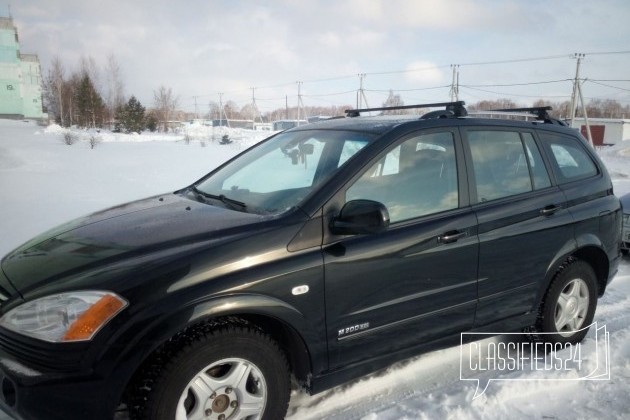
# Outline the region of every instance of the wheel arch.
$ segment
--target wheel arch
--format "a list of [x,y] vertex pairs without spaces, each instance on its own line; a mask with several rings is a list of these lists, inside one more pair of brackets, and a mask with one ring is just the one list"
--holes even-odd
[[[156,361],[168,358],[173,348],[186,344],[188,335],[194,335],[207,330],[229,325],[253,327],[260,330],[276,341],[285,355],[292,373],[299,382],[307,385],[313,368],[317,363],[311,356],[318,351],[309,347],[308,340],[313,341],[313,332],[300,312],[286,303],[271,297],[256,295],[237,295],[204,301],[183,309],[174,314],[161,317],[160,321],[154,323],[142,336],[137,339],[134,348],[142,353],[126,384],[122,397],[124,401],[133,393],[133,389],[143,377],[145,371],[155,365]],[[128,351],[134,351],[129,345]]]
[[598,290],[598,295],[600,298],[604,294],[606,287],[609,274],[609,261],[606,253],[600,247],[589,245],[576,250],[573,254],[574,257],[587,263],[592,267],[596,275]]
[[598,241],[594,242],[586,243],[579,247],[559,254],[548,267],[547,272],[539,290],[532,310],[537,310],[542,302],[546,293],[555,277],[559,271],[568,264],[575,260],[580,260],[585,262],[591,266],[595,273],[597,281],[598,293],[600,297],[604,294],[609,273],[609,264],[608,257]]

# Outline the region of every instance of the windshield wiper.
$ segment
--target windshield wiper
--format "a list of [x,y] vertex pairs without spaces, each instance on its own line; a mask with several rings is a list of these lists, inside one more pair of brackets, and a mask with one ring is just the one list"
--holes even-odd
[[218,195],[208,193],[200,190],[195,186],[193,186],[192,189],[195,193],[203,197],[212,199],[220,201],[223,203],[228,205],[233,208],[236,206],[240,207],[241,210],[245,210],[248,206],[243,202],[229,198],[222,194]]

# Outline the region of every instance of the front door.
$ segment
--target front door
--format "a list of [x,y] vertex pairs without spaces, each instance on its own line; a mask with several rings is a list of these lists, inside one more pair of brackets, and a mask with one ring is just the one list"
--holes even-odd
[[477,220],[458,187],[463,181],[457,176],[463,169],[462,154],[457,132],[452,130],[421,131],[406,136],[380,156],[341,193],[342,197],[332,201],[324,211],[333,215],[336,207],[354,199],[368,199],[382,202],[389,209],[391,224],[387,231],[379,234],[346,236],[328,236],[324,249],[328,341],[331,370],[354,362],[388,354],[471,328],[476,307],[478,244],[476,230]]

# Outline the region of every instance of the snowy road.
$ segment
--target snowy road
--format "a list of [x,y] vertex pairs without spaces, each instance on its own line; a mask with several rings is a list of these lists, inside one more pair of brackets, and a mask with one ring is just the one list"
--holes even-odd
[[[289,408],[289,420],[324,419],[487,419],[522,419],[627,418],[630,409],[630,258],[625,258],[618,274],[599,303],[595,318],[599,325],[605,325],[610,334],[610,357],[611,379],[602,381],[552,380],[535,380],[535,373],[518,371],[507,374],[503,379],[520,379],[491,382],[485,394],[473,401],[474,383],[460,380],[460,346],[429,353],[394,365],[384,370],[314,396],[294,391]],[[149,136],[117,137],[103,134],[105,141],[92,151],[84,142],[70,146],[63,145],[59,134],[45,133],[43,128],[20,122],[0,122],[0,256],[34,235],[65,221],[108,206],[178,188],[196,179],[212,168],[262,137],[260,133],[234,132],[235,144],[220,146],[207,140],[208,133],[202,133],[190,145],[161,138],[151,142]],[[630,144],[627,149],[617,148],[601,153],[613,177],[616,194],[630,193]],[[594,348],[595,332],[592,328],[583,344],[585,349]]]

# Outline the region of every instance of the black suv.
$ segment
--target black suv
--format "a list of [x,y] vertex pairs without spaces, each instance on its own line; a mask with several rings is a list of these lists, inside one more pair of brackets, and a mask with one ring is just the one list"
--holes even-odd
[[266,139],[182,190],[118,206],[65,224],[24,244],[1,260],[0,376],[2,405],[15,416],[29,419],[109,419],[125,406],[132,418],[165,419],[276,419],[286,415],[292,377],[310,392],[316,393],[420,352],[458,343],[462,331],[529,331],[532,338],[571,344],[583,339],[593,318],[597,301],[618,269],[623,214],[605,167],[579,133],[548,117],[546,108],[519,110],[536,113],[537,121],[519,121],[468,116],[463,102],[419,106],[443,108],[420,117],[360,117],[361,110],[350,110],[348,116],[290,129]]

